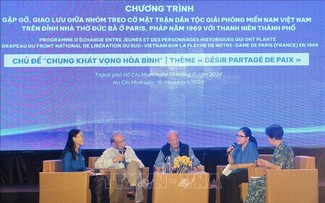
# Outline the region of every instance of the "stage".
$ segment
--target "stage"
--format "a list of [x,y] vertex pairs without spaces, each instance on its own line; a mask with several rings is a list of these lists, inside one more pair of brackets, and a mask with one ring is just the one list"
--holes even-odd
[[[39,189],[38,184],[39,178],[39,174],[42,170],[42,160],[59,159],[61,151],[2,151],[1,154],[1,202],[4,203],[17,203],[15,202],[36,203],[39,201]],[[209,203],[215,203],[215,185],[214,187],[216,165],[221,165],[226,163],[225,149],[221,148],[215,149],[194,149],[195,153],[205,167],[206,172],[210,173]],[[293,148],[295,155],[304,155],[316,157],[316,166],[319,171],[319,202],[325,202],[325,148]],[[153,164],[160,149],[135,149],[136,153],[146,166],[150,167],[150,177],[152,180]],[[100,156],[104,149],[102,150],[84,150],[85,157],[96,156]],[[272,153],[273,149],[269,148],[260,148],[259,153],[263,154]],[[152,190],[149,189],[148,197],[149,203],[151,202]]]

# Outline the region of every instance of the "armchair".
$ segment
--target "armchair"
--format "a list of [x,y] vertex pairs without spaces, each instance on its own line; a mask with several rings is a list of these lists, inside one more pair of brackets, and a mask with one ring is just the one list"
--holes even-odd
[[[39,192],[40,203],[91,203],[91,192],[89,188],[89,177],[88,173],[76,172],[62,172],[62,164],[61,160],[43,160],[43,171],[39,173],[40,179],[40,194]],[[79,195],[72,195],[77,194]]]
[[[220,180],[220,178],[222,174],[222,172],[226,166],[227,165],[217,165],[216,168],[216,203],[220,203],[221,199],[221,197],[220,190],[222,186]],[[245,185],[244,183],[240,185],[240,189],[241,197],[242,201],[245,202],[247,190],[248,190],[248,186],[247,182]],[[264,159],[268,161],[271,161],[272,157],[272,154],[261,154],[260,153],[259,158]],[[262,173],[261,175],[263,175]]]
[[[254,177],[259,176],[266,175],[266,203],[292,202],[293,203],[318,203],[318,171],[315,167],[315,157],[305,156],[295,156],[295,169],[285,170],[267,170],[263,167],[248,167],[248,177]],[[242,183],[240,186],[241,194],[241,198],[244,203],[245,201],[248,188],[248,183]],[[222,173],[224,166],[217,166],[217,176],[220,177]],[[272,155],[260,155],[260,159],[261,158],[271,161]],[[217,190],[216,202],[220,203],[220,186]],[[220,180],[218,179],[220,185]]]
[[[113,203],[123,203],[121,202],[128,203],[133,203],[136,201],[132,200],[129,200],[126,195],[128,191],[128,188],[126,184],[122,182],[119,182],[117,178],[118,174],[118,170],[116,169],[112,169],[108,168],[110,169],[101,170],[102,173],[104,173],[109,181],[109,190],[110,202]],[[146,181],[148,184],[149,174],[149,167],[145,167],[141,169],[142,175],[142,179],[144,180],[148,180]],[[99,157],[89,157],[88,162],[89,169],[90,168],[94,168],[95,163]],[[148,202],[147,201],[147,198],[148,192],[147,188],[144,188],[143,191],[144,199],[144,203]]]
[[[260,176],[264,174],[266,175],[266,203],[290,202],[299,203],[318,203],[318,171],[315,167],[315,157],[305,156],[295,156],[295,169],[285,170],[266,170],[260,167],[252,167],[248,169],[248,177]],[[248,186],[248,183],[242,183],[244,184]]]

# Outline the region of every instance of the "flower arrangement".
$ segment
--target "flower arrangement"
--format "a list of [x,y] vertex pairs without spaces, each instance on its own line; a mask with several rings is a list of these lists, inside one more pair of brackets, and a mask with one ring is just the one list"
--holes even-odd
[[186,156],[179,156],[175,158],[174,161],[173,165],[174,169],[177,173],[187,173],[192,166],[192,162],[190,158]]

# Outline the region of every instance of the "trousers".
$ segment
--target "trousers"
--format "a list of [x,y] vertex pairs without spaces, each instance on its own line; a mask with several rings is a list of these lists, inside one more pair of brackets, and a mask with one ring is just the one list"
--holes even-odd
[[89,185],[91,192],[91,202],[94,203],[108,203],[110,202],[109,195],[109,186],[107,178],[103,175],[93,175],[95,176],[90,176],[90,181]]
[[221,203],[242,203],[242,201],[240,197],[240,192],[239,185],[244,182],[248,182],[248,173],[246,169],[241,169],[237,171],[234,171],[230,174],[227,176],[223,175],[220,177],[221,185]]

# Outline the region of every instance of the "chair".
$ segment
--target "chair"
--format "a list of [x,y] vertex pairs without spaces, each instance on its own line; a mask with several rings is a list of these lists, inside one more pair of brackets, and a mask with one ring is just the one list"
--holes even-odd
[[[101,170],[102,173],[106,174],[106,176],[109,181],[109,190],[110,202],[113,203],[133,203],[136,201],[132,200],[129,200],[126,195],[128,191],[128,186],[124,183],[120,183],[117,178],[118,174],[118,170],[114,169],[108,168],[109,169]],[[145,182],[149,184],[148,178],[149,180],[149,167],[143,167],[145,168],[141,168],[142,175],[142,179],[147,181]],[[89,157],[88,162],[89,168],[94,168],[95,163],[99,157]],[[148,192],[147,188],[143,188],[144,201],[142,202],[146,203],[147,201]]]
[[[283,170],[265,170],[260,167],[252,167],[248,169],[248,173],[249,177],[259,176],[265,174],[266,176],[266,203],[276,203],[280,202],[299,203],[318,203],[318,169],[315,168],[315,157],[305,156],[295,156],[295,169]],[[248,183],[242,183],[244,184],[248,186]]]
[[43,160],[43,172],[39,173],[40,180],[39,185],[40,185],[39,202],[42,203],[91,203],[91,192],[89,188],[89,176],[87,173],[79,172],[62,172],[62,164],[61,160]]
[[[266,203],[277,203],[281,202],[298,203],[318,203],[318,171],[315,167],[315,157],[305,156],[295,156],[295,169],[283,170],[267,170],[263,167],[248,167],[248,177],[255,177],[259,176],[266,175]],[[243,202],[245,202],[248,189],[248,183],[242,183],[240,186],[241,194],[241,198]],[[271,160],[272,155],[260,155],[260,158],[263,158],[269,161]],[[220,190],[217,190],[217,202],[220,203]],[[222,167],[217,166],[217,174],[221,175]]]
[[[216,167],[216,188],[217,186],[216,193],[216,203],[220,203],[221,201],[221,197],[220,190],[222,186],[221,185],[220,178],[222,174],[222,172],[226,166],[227,165],[219,165],[217,166]],[[238,187],[240,187],[240,192],[242,201],[244,202],[246,198],[246,194],[248,190],[248,184],[242,184]],[[264,159],[268,161],[271,161],[272,157],[272,154],[261,154],[260,153],[259,158]]]

